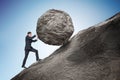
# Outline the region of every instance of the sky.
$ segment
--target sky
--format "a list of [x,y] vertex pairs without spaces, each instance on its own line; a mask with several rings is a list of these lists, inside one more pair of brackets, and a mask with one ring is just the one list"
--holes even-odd
[[[94,25],[104,21],[105,20],[117,13],[120,12],[120,0],[0,0],[0,80],[9,80],[21,71],[24,69],[21,67],[24,56],[25,37],[27,32],[30,31],[34,34],[36,34],[36,26],[38,18],[49,9],[55,9],[62,10],[66,12],[71,16],[74,26],[75,31],[74,32],[73,36],[79,32],[80,31]],[[32,44],[33,47],[37,49],[38,49],[40,58],[43,59],[47,57],[60,47],[61,46],[54,46],[45,44],[41,41],[40,40]],[[35,54],[31,52],[26,63],[27,68],[30,65],[35,62]]]

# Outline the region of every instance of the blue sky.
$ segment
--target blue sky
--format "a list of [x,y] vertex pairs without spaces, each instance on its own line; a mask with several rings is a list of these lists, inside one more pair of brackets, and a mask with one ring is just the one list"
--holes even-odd
[[[24,56],[24,51],[25,39],[24,41],[27,32],[32,30],[33,34],[36,34],[36,27],[37,19],[45,12],[50,9],[57,9],[62,10],[68,13],[71,17],[73,21],[74,27],[75,28],[74,35],[79,31],[87,28],[91,26],[101,22],[115,14],[119,12],[120,12],[120,0],[0,0],[0,80],[9,80],[14,76],[20,72],[22,70],[24,70],[21,67]],[[48,56],[58,48],[60,47],[58,46],[53,46],[47,45],[42,42],[40,40],[32,45],[34,47],[39,50],[39,55],[41,59],[43,59]],[[32,53],[30,53],[28,58],[26,66],[28,66],[35,62],[35,55]]]

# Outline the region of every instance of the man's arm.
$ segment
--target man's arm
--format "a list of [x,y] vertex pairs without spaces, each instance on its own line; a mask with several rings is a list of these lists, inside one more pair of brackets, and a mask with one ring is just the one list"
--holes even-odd
[[[32,42],[36,42],[38,40],[36,39],[34,40],[32,40]],[[36,37],[36,36],[35,34],[32,38]]]
[[36,37],[36,35],[35,35],[31,37],[28,36],[27,38],[29,39],[32,39]]
[[33,38],[32,39],[36,37],[36,35],[35,35],[31,37]]
[[32,42],[36,42],[38,40],[36,39],[34,40],[32,40]]

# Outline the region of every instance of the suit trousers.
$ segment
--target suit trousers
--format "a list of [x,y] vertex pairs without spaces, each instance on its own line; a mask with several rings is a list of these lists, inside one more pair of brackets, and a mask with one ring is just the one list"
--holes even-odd
[[38,50],[37,50],[33,48],[29,49],[25,49],[25,55],[22,66],[23,68],[25,66],[26,62],[27,59],[30,51],[35,53],[36,55],[36,61],[40,60],[39,59]]

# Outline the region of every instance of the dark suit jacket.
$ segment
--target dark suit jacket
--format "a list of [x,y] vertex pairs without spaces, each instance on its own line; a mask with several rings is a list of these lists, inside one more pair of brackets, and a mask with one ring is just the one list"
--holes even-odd
[[31,49],[32,48],[31,44],[32,42],[36,42],[38,40],[34,40],[32,39],[36,37],[36,35],[32,36],[33,37],[26,36],[25,41],[26,45],[25,43],[25,50]]

